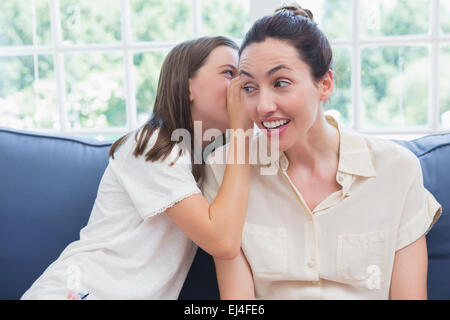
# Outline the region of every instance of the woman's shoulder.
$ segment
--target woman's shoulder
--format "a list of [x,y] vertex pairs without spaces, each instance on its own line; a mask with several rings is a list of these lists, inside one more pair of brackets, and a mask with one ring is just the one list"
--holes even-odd
[[371,154],[373,161],[380,166],[389,166],[390,168],[407,171],[417,167],[419,160],[415,154],[410,150],[402,145],[398,143],[388,139],[372,136],[366,135],[362,135],[366,142],[368,148]]

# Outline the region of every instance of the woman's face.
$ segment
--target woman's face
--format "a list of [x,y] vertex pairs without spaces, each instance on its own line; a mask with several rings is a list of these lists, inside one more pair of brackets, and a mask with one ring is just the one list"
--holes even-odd
[[238,61],[238,52],[234,49],[224,45],[216,48],[211,52],[202,67],[196,73],[194,78],[189,79],[190,96],[192,115],[194,121],[202,121],[203,130],[214,128],[221,130],[223,133],[229,126],[229,121],[226,103],[227,103],[227,88],[231,79],[236,76]]
[[300,59],[297,50],[287,42],[275,39],[269,38],[260,43],[254,43],[245,48],[241,55],[239,66],[240,76],[245,93],[244,101],[246,110],[251,118],[263,132],[270,136],[278,135],[280,151],[286,151],[295,144],[297,140],[307,135],[316,120],[322,101],[328,99],[332,91],[332,75],[331,71],[318,83],[314,82],[308,65]]

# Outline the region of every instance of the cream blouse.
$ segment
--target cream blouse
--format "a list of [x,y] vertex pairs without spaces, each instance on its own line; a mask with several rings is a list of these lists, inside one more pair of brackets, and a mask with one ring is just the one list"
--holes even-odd
[[[395,252],[415,241],[428,232],[443,210],[431,193],[425,189],[419,160],[411,151],[391,141],[360,134],[344,126],[330,115],[326,115],[327,122],[339,129],[340,140],[338,172],[335,179],[343,188],[331,194],[311,211],[286,172],[289,164],[284,152],[271,162],[278,170],[273,174],[261,174],[262,163],[252,165],[252,170],[248,208],[242,239],[242,248],[252,270],[256,299],[388,299]],[[201,191],[211,203],[216,196],[224,176],[225,164],[212,163],[212,156],[226,159],[228,144],[215,150],[207,159],[206,176]]]

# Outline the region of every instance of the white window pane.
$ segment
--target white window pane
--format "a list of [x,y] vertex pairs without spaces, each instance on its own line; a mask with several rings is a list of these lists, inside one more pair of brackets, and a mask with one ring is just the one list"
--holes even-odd
[[450,32],[450,0],[440,0],[440,17],[441,27],[443,32],[449,34]]
[[429,92],[430,71],[431,67],[428,47],[418,46],[396,47],[380,47],[368,47],[362,50],[362,118],[364,126],[378,128],[423,126],[427,124],[428,118]]
[[334,64],[334,76],[335,74],[334,90],[332,95],[329,100],[325,105],[325,110],[329,113],[333,114],[340,121],[347,125],[351,125],[352,113],[352,103],[351,80],[351,48],[333,48]]
[[426,34],[429,30],[430,5],[431,1],[427,0],[373,0],[369,1],[360,1],[361,12],[360,13],[360,20],[362,28],[362,32],[363,36],[371,37],[384,36],[409,35]]
[[59,129],[59,118],[56,94],[56,85],[53,64],[53,57],[49,55],[41,55],[37,56],[37,69],[35,74],[35,63],[34,56],[0,57],[0,70],[2,70],[2,75],[0,78],[0,126],[4,126],[19,129],[37,129],[41,128],[50,129]]
[[308,9],[313,13],[314,19],[318,24],[319,28],[324,32],[329,39],[336,38],[350,38],[352,35],[352,0],[307,0],[298,2],[302,7]]
[[63,41],[64,44],[107,43],[116,42],[121,40],[120,6],[120,0],[60,0],[61,25]]
[[49,55],[38,55],[38,79],[35,84],[37,97],[36,102],[36,109],[34,115],[34,119],[37,126],[44,128],[49,128],[58,129],[60,128],[58,104],[57,99],[57,92],[56,79],[54,71],[53,56]]
[[0,46],[9,45],[33,45],[32,26],[32,7],[30,4],[30,0],[2,0],[0,3]]
[[64,60],[66,87],[66,109],[68,113],[69,126],[72,128],[95,128],[120,127],[126,125],[126,111],[125,96],[123,82],[123,59],[122,54],[114,53],[78,53],[76,54],[65,54]]
[[193,34],[192,1],[180,0],[130,0],[131,21],[132,35],[134,41],[179,41],[192,38]]
[[168,52],[166,51],[161,51],[157,52],[150,52],[138,53],[134,55],[133,64],[134,62],[134,75],[136,86],[135,93],[136,91],[136,97],[137,117],[138,125],[145,123],[150,117],[154,105],[159,77],[162,64]]
[[35,5],[36,15],[35,13],[36,21],[36,34],[37,38],[36,40],[37,44],[51,44],[52,39],[51,34],[51,28],[50,9],[49,5],[50,1],[48,0],[35,0]]
[[439,76],[440,80],[439,82],[440,90],[440,115],[441,125],[446,128],[450,128],[450,83],[448,80],[450,77],[450,45],[445,45],[441,47],[439,62],[440,67],[439,68],[440,72]]
[[225,1],[221,0],[203,0],[202,5],[202,30],[204,35],[213,36],[221,35],[234,38],[243,38],[245,34],[250,27],[250,19],[249,14],[250,4],[250,0],[229,0]]

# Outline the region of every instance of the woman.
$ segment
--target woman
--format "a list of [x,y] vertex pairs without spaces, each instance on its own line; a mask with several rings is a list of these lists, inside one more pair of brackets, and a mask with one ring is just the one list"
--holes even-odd
[[[201,121],[203,131],[213,128],[224,130],[229,126],[233,129],[246,129],[252,127],[252,123],[241,106],[241,92],[239,82],[233,79],[236,73],[238,49],[235,43],[225,37],[207,37],[182,43],[173,48],[164,61],[159,81],[153,116],[143,127],[123,137],[113,144],[110,151],[111,159],[102,178],[95,203],[87,226],[80,231],[80,239],[70,244],[23,296],[22,299],[177,299],[196,252],[197,245],[213,256],[227,259],[235,257],[239,253],[242,230],[245,218],[250,171],[248,164],[229,163],[223,185],[215,201],[210,204],[202,195],[199,186],[202,180],[202,163],[194,163],[194,153],[191,147],[203,140],[200,136],[197,140],[178,142],[174,137],[178,131],[187,132],[194,138],[194,122]],[[230,134],[232,146],[241,134],[233,130]],[[234,152],[230,152],[230,160],[234,159]]]
[[[359,134],[337,122],[332,116],[324,115],[323,105],[333,92],[332,50],[325,36],[313,21],[312,12],[300,7],[288,6],[256,21],[245,37],[240,50],[239,72],[245,94],[244,105],[250,117],[260,128],[260,137],[278,137],[279,155],[270,164],[278,169],[274,175],[260,174],[264,164],[258,161],[252,168],[248,209],[240,254],[234,259],[226,260],[214,257],[221,299],[426,299],[427,254],[425,235],[441,214],[441,208],[432,195],[424,188],[419,160],[408,150],[392,142]],[[204,193],[210,200],[214,199],[224,172],[224,166],[212,165],[208,167]],[[224,147],[216,150],[213,155],[219,157]]]

